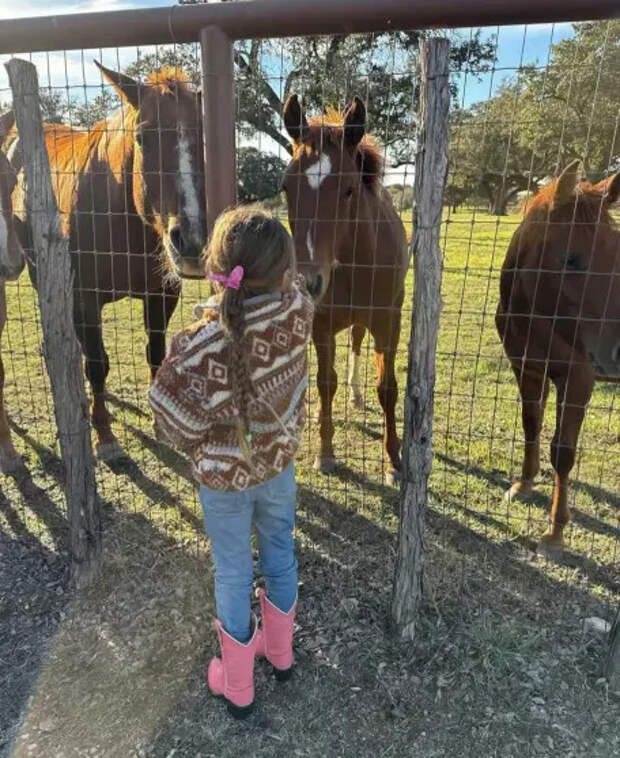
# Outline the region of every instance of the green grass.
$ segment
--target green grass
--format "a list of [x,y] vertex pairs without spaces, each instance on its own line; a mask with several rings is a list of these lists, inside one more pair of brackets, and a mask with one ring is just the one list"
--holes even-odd
[[[492,755],[572,755],[608,755],[609,742],[597,747],[598,735],[614,734],[594,729],[601,715],[614,713],[601,690],[594,689],[600,650],[581,636],[580,622],[585,615],[609,615],[617,600],[620,451],[617,386],[597,386],[581,434],[571,490],[574,523],[567,529],[567,555],[555,562],[534,558],[530,547],[546,528],[552,477],[547,448],[553,429],[553,395],[548,405],[538,494],[528,502],[506,505],[502,495],[520,469],[523,448],[517,387],[496,334],[494,322],[499,272],[517,217],[499,218],[463,210],[444,219],[442,313],[438,354],[425,611],[415,647],[396,648],[381,628],[389,600],[399,493],[383,485],[382,421],[376,396],[372,347],[366,340],[363,350],[366,409],[354,412],[346,401],[347,334],[339,336],[338,367],[341,385],[335,402],[337,475],[323,478],[311,468],[319,447],[315,421],[308,423],[298,464],[300,492],[297,538],[302,586],[298,646],[302,680],[291,703],[262,678],[259,691],[276,699],[249,728],[256,755],[408,755],[408,745],[419,756],[469,754]],[[106,561],[101,582],[72,608],[73,619],[90,619],[80,644],[62,627],[53,644],[66,651],[53,659],[40,687],[52,693],[63,670],[105,691],[89,717],[119,737],[112,724],[135,718],[135,734],[146,728],[153,755],[169,754],[173,732],[188,740],[185,756],[230,742],[230,755],[241,755],[247,734],[220,722],[200,683],[203,654],[213,643],[207,624],[213,613],[207,545],[201,536],[202,521],[188,467],[181,456],[154,442],[146,397],[147,375],[140,303],[127,300],[105,309],[104,337],[112,365],[109,378],[114,429],[133,463],[112,467],[98,465],[99,489],[107,505]],[[13,540],[33,537],[51,554],[65,551],[62,489],[49,388],[40,354],[40,333],[33,291],[26,276],[8,287],[9,322],[2,341],[7,376],[6,406],[15,428],[14,437],[32,476],[28,484],[4,477],[0,502],[0,529]],[[110,648],[109,637],[134,660],[150,656],[153,669],[126,682],[126,693],[115,679],[102,684],[100,664],[85,665],[86,649]],[[166,638],[162,650],[145,642],[144,654],[123,621],[129,609],[154,625]],[[402,400],[406,376],[412,285],[410,273],[397,370]],[[206,293],[189,281],[169,330],[174,331],[191,321],[192,306]],[[158,670],[179,683],[156,709]],[[523,685],[532,666],[543,666],[534,694]],[[174,674],[176,644],[187,650],[186,663]],[[69,712],[55,716],[79,743]],[[543,699],[553,721],[538,719],[536,696]],[[107,615],[113,618],[104,644],[97,630]],[[142,706],[131,714],[133,690],[140,692]],[[309,394],[310,412],[317,407],[314,385]],[[170,603],[183,623],[170,622]]]

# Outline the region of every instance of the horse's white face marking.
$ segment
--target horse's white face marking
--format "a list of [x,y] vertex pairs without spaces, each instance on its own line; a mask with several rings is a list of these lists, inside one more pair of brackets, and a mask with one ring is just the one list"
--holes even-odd
[[309,228],[307,233],[306,242],[307,249],[311,260],[314,260],[314,254],[315,252],[312,237],[311,229]]
[[184,210],[192,230],[196,237],[200,237],[200,206],[195,181],[196,175],[193,169],[191,160],[190,145],[181,128],[181,132],[178,145],[179,157],[179,168],[181,192],[183,196],[184,206]]
[[323,182],[331,173],[332,169],[332,165],[330,157],[326,154],[322,153],[317,161],[308,167],[305,172],[310,187],[314,190],[318,190]]

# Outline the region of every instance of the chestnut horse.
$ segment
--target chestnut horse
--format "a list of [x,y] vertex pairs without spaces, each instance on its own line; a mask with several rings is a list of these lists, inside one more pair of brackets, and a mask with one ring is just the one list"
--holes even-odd
[[550,380],[557,390],[556,425],[551,447],[551,460],[555,475],[549,532],[541,539],[548,548],[562,548],[564,528],[570,516],[567,500],[569,474],[574,464],[576,444],[585,412],[596,380],[620,381],[620,233],[608,208],[620,195],[620,173],[596,185],[579,182],[579,160],[566,168],[559,178],[540,192],[527,206],[523,220],[512,238],[500,276],[500,299],[496,316],[496,325],[519,385],[521,397],[525,450],[521,477],[506,494],[508,498],[531,493],[534,479],[539,470],[539,437]]
[[[16,175],[6,156],[0,150],[0,338],[5,327],[7,318],[5,281],[17,279],[23,270],[25,262],[24,253],[18,237],[12,206],[12,193],[17,181]],[[0,353],[0,470],[4,473],[13,473],[21,469],[23,464],[13,445],[4,408],[4,367]],[[14,124],[14,114],[10,111],[0,116],[0,144]]]
[[[124,454],[114,436],[104,398],[109,362],[103,343],[101,313],[103,306],[128,296],[143,300],[144,326],[148,336],[146,355],[153,378],[165,354],[165,332],[180,295],[180,275],[200,276],[199,258],[206,239],[200,100],[181,71],[166,68],[152,73],[144,84],[97,64],[103,75],[121,97],[124,106],[115,114],[84,132],[64,125],[46,125],[45,134],[55,194],[69,243],[74,273],[74,316],[76,332],[86,359],[86,375],[93,391],[92,422],[97,435],[97,454],[102,459],[112,460]],[[19,138],[14,132],[4,146],[13,157],[14,168],[20,168]],[[14,211],[25,221],[24,187],[21,181],[13,196]],[[30,270],[35,282],[37,268]]]
[[318,366],[317,383],[320,401],[319,416],[321,445],[315,466],[325,474],[334,470],[332,404],[337,385],[335,367],[335,334],[352,326],[352,347],[350,380],[355,403],[362,401],[359,386],[359,358],[362,339],[367,328],[373,337],[378,375],[377,392],[384,415],[384,445],[390,464],[386,479],[393,482],[400,472],[400,442],[396,432],[395,412],[397,388],[394,366],[400,333],[401,313],[409,257],[404,227],[381,180],[383,164],[379,144],[365,131],[366,113],[364,103],[357,97],[343,115],[331,110],[324,116],[307,119],[296,96],[291,94],[286,102],[283,114],[285,127],[293,143],[293,157],[286,171],[283,184],[287,199],[289,220],[294,238],[300,272],[305,274],[309,290],[318,303],[312,332]]

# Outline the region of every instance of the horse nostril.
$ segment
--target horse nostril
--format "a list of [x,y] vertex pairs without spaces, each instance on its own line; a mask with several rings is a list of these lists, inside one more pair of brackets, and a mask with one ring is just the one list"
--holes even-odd
[[323,283],[322,275],[319,273],[312,276],[306,276],[308,292],[315,300],[320,296],[322,289],[322,281]]
[[178,253],[182,255],[184,246],[183,241],[183,236],[181,231],[181,227],[178,225],[172,228],[169,233],[170,239],[173,246]]

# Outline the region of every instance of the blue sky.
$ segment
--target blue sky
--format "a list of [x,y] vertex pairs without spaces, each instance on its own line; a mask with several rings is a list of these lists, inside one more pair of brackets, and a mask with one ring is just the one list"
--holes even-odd
[[[462,105],[467,106],[476,101],[487,99],[506,78],[513,75],[520,64],[537,62],[541,65],[545,65],[551,44],[572,35],[572,26],[568,24],[546,24],[533,26],[516,26],[483,29],[483,36],[494,41],[497,52],[497,60],[493,71],[478,77],[472,75],[460,76],[458,80]],[[137,52],[135,48],[125,48],[119,50],[60,52],[33,55],[32,59],[38,66],[40,84],[54,87],[69,88],[71,97],[75,99],[89,99],[101,91],[101,77],[91,60],[98,58],[111,68],[121,67],[135,60]],[[0,0],[0,19],[35,16],[161,6],[170,6],[175,0]],[[0,102],[11,100],[4,66],[0,65]],[[472,30],[463,29],[456,32],[461,39],[467,39]],[[268,145],[269,139],[261,139],[263,150],[276,145]],[[141,48],[141,53],[151,52],[155,48]],[[4,62],[7,56],[0,56],[0,63]]]

